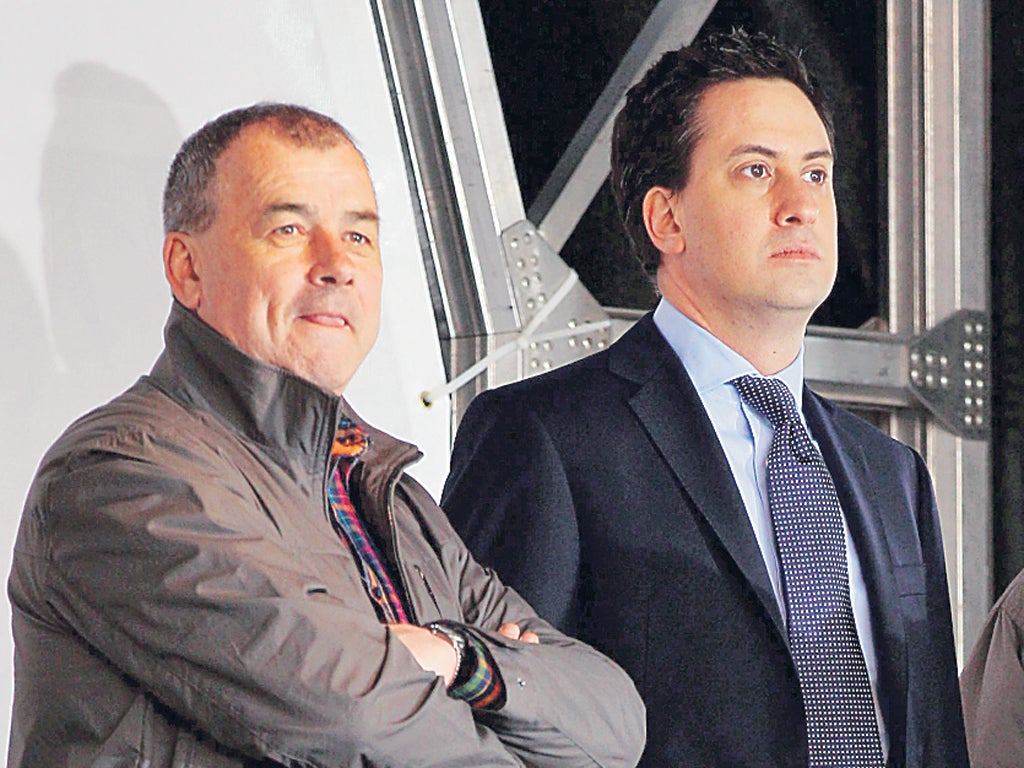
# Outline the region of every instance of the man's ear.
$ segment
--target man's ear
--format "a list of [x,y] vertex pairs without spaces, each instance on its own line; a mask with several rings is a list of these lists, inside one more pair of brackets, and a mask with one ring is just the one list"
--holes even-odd
[[642,210],[644,223],[649,237],[654,245],[662,254],[677,255],[685,252],[685,235],[677,211],[679,200],[675,192],[666,187],[656,186],[648,190],[644,198]]
[[164,239],[163,256],[165,274],[174,296],[183,306],[194,311],[198,310],[201,296],[200,278],[196,268],[196,242],[189,234],[181,232],[169,232]]

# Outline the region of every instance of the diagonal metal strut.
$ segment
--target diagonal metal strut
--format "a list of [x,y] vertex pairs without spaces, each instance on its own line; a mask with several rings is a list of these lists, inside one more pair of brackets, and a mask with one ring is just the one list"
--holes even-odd
[[554,250],[559,252],[570,236],[610,171],[609,149],[613,120],[624,102],[625,93],[663,53],[692,42],[716,4],[715,0],[661,0],[651,14],[531,206],[528,215]]

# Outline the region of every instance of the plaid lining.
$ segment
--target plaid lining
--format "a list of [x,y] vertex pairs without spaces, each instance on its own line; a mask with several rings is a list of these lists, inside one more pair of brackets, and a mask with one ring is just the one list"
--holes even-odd
[[358,516],[347,492],[347,484],[353,468],[368,445],[368,438],[363,430],[344,416],[339,425],[331,451],[331,459],[334,464],[328,488],[328,496],[333,514],[332,522],[338,532],[344,534],[360,564],[368,595],[373,602],[382,623],[408,623],[408,618],[400,596],[386,570],[369,535]]
[[473,658],[466,663],[473,665],[465,681],[455,680],[448,691],[449,695],[466,702],[473,708],[495,710],[501,709],[505,703],[505,690],[503,682],[486,646],[470,633],[461,628],[457,623],[449,627],[460,632],[466,637],[468,651]]
[[[332,472],[328,488],[328,497],[332,513],[332,522],[337,532],[345,538],[359,561],[368,595],[374,604],[379,618],[383,624],[410,623],[401,598],[378,554],[370,536],[363,525],[346,490],[352,470],[370,442],[364,430],[346,417],[341,418],[331,449]],[[467,641],[467,657],[447,693],[452,697],[464,701],[475,709],[499,709],[505,704],[505,690],[503,682],[486,646],[457,623],[443,622],[452,629],[461,633]]]

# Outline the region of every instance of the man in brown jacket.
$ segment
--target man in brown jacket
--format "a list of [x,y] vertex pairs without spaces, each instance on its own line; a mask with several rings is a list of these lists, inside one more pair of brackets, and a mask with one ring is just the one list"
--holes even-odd
[[960,675],[968,747],[972,768],[1015,768],[1024,762],[1024,571],[1017,575],[994,605]]
[[341,395],[378,335],[381,277],[376,198],[363,158],[342,126],[323,115],[290,105],[258,105],[222,115],[187,139],[173,162],[164,196],[164,266],[175,300],[165,332],[165,349],[152,372],[120,397],[74,423],[45,456],[29,495],[17,541],[9,585],[16,647],[14,712],[9,757],[10,766],[333,766],[633,766],[643,747],[644,709],[629,678],[611,661],[541,621],[523,600],[475,563],[429,495],[403,472],[419,451],[363,423]]

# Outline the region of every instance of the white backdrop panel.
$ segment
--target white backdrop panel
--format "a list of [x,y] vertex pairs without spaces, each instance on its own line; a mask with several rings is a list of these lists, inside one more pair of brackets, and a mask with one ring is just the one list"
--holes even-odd
[[[417,395],[440,382],[444,375],[398,137],[370,10],[365,0],[185,0],[164,4],[119,0],[80,2],[3,2],[0,83],[7,108],[0,129],[0,261],[6,278],[0,284],[2,364],[0,368],[0,572],[5,580],[24,495],[42,452],[71,420],[123,390],[150,367],[158,353],[170,295],[162,278],[160,200],[166,170],[180,141],[207,120],[231,108],[265,100],[294,101],[329,113],[348,127],[367,158],[379,198],[385,271],[384,314],[380,340],[346,393],[358,411],[370,421],[421,446],[427,456],[413,472],[436,496],[448,468],[449,424],[445,408],[423,409]],[[10,608],[2,601],[0,639],[0,739],[6,752],[12,689]]]

